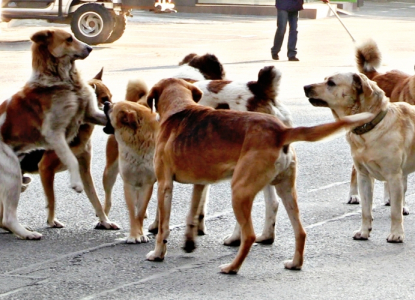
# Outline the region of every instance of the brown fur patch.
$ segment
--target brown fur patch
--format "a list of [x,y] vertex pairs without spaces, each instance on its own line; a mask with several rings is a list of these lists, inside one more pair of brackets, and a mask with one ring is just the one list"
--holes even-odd
[[207,89],[211,92],[217,94],[227,85],[230,83],[231,83],[231,81],[219,80],[213,80],[208,84]]

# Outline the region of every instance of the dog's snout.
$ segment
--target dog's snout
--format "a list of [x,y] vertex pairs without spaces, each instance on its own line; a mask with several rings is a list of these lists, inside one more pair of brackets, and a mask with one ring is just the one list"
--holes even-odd
[[312,85],[306,85],[305,84],[304,89],[306,96],[307,96],[311,93],[312,89]]

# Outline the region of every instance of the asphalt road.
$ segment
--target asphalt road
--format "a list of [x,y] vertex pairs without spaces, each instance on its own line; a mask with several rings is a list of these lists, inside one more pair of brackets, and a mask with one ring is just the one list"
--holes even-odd
[[[237,276],[220,275],[218,266],[233,259],[238,249],[222,246],[223,239],[232,232],[235,220],[231,209],[229,182],[213,186],[208,207],[208,235],[198,238],[196,251],[190,254],[182,252],[185,216],[189,205],[191,186],[175,184],[168,253],[163,263],[146,262],[144,255],[154,248],[153,235],[148,244],[128,245],[124,243],[129,226],[120,177],[115,185],[110,218],[123,228],[118,231],[94,230],[95,214],[86,196],[70,190],[68,172],[58,173],[55,185],[57,200],[57,217],[67,226],[62,229],[47,229],[43,191],[38,176],[21,198],[18,210],[19,221],[44,234],[41,241],[23,241],[0,229],[0,299],[263,299],[267,298],[290,299],[413,299],[415,295],[415,279],[414,178],[409,176],[407,200],[411,214],[405,217],[406,241],[402,244],[387,244],[386,239],[390,226],[389,208],[383,205],[383,189],[380,183],[375,184],[374,225],[370,241],[353,241],[352,234],[360,225],[360,207],[346,204],[351,166],[350,152],[344,136],[332,140],[316,143],[299,143],[295,145],[299,160],[297,185],[301,217],[308,233],[304,266],[300,272],[284,270],[283,261],[292,257],[294,249],[294,236],[283,206],[279,208],[276,242],[270,246],[254,245]],[[312,107],[304,95],[303,85],[321,81],[334,72],[355,71],[354,44],[335,17],[315,20],[300,19],[299,23],[298,62],[288,62],[283,49],[280,62],[271,60],[270,50],[276,24],[273,17],[184,14],[159,15],[137,11],[129,22],[124,36],[114,44],[96,46],[90,56],[77,64],[85,78],[91,78],[104,66],[103,79],[113,93],[115,102],[123,99],[128,78],[142,77],[150,86],[173,73],[179,61],[188,53],[214,53],[224,65],[228,79],[254,81],[259,70],[266,65],[275,65],[283,74],[279,97],[290,109],[296,126],[311,125],[331,121],[332,115],[327,109]],[[415,59],[415,42],[413,35],[415,16],[415,4],[407,3],[368,3],[352,16],[342,16],[344,22],[357,40],[371,37],[377,41],[383,54],[382,70],[397,69],[413,74]],[[0,26],[0,99],[5,99],[18,90],[31,74],[31,63],[29,35],[52,24],[35,21],[13,21]],[[99,196],[103,200],[102,175],[105,163],[105,145],[107,136],[97,127],[93,136],[94,157],[91,167]],[[262,230],[264,208],[263,197],[261,193],[255,201],[253,215],[256,233]],[[153,195],[145,227],[154,217],[156,200]]]

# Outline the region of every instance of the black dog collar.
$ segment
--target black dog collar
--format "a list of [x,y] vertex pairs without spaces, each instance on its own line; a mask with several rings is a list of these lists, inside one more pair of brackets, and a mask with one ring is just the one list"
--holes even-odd
[[369,122],[357,127],[352,130],[353,133],[357,135],[361,135],[370,131],[378,124],[382,121],[386,114],[387,114],[388,110],[383,110],[378,113],[378,114],[373,120]]

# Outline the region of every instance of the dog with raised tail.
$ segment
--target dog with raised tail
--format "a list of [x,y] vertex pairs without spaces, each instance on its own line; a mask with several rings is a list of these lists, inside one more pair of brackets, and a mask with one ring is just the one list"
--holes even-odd
[[[296,245],[293,259],[285,262],[285,268],[297,270],[302,268],[306,234],[300,219],[295,182],[296,178],[295,170],[291,168],[292,153],[289,149],[290,144],[297,141],[318,141],[344,129],[361,125],[374,117],[369,113],[341,118],[332,123],[308,127],[289,128],[273,116],[261,113],[224,110],[217,110],[197,104],[202,97],[202,91],[192,84],[180,79],[170,78],[159,81],[150,91],[148,97],[148,106],[156,109],[160,116],[160,130],[156,138],[154,164],[158,185],[159,230],[156,239],[155,249],[147,254],[147,259],[151,261],[162,261],[166,255],[169,232],[169,224],[173,186],[173,181],[194,185],[190,211],[187,217],[184,250],[191,253],[195,248],[195,237],[198,229],[196,215],[199,208],[201,195],[205,185],[231,178],[232,194],[232,204],[236,218],[241,229],[241,245],[235,259],[231,263],[220,266],[222,273],[235,274],[240,268],[256,238],[253,228],[251,213],[254,197],[268,184],[274,185],[286,208],[295,233]],[[286,176],[280,177],[282,172],[288,172]]]

